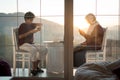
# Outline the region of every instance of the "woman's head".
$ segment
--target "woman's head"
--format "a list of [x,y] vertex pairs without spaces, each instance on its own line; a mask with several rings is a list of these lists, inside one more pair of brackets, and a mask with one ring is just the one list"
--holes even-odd
[[86,15],[85,18],[89,24],[94,24],[92,23],[96,22],[96,18],[94,14],[90,13]]

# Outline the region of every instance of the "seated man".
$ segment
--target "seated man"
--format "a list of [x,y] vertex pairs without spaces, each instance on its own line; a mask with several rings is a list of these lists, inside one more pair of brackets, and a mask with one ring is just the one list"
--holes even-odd
[[43,72],[43,70],[41,70],[40,66],[38,66],[41,61],[41,59],[45,58],[47,53],[47,48],[43,47],[45,46],[34,44],[33,42],[34,38],[33,37],[34,33],[35,33],[41,30],[41,25],[43,24],[39,23],[32,23],[35,16],[32,12],[27,12],[24,17],[25,21],[25,23],[22,23],[18,29],[18,30],[19,39],[18,40],[19,48],[23,50],[28,51],[31,53],[32,68],[31,74],[32,73],[34,75],[35,75],[39,72]]
[[[79,64],[80,62],[80,65],[86,62],[85,59],[86,61],[85,56],[86,50],[90,49],[97,50],[101,49],[102,45],[103,38],[104,32],[104,30],[100,24],[96,21],[96,17],[91,13],[88,14],[88,16],[87,14],[85,18],[90,25],[88,29],[87,33],[86,33],[83,31],[79,29],[79,33],[87,40],[74,48],[74,63],[78,62]],[[81,58],[81,60],[80,61],[76,61],[75,57],[76,59],[75,55],[78,55],[75,53],[81,53],[79,54],[79,58]],[[76,66],[75,64],[74,66]],[[79,66],[78,64],[77,66]]]

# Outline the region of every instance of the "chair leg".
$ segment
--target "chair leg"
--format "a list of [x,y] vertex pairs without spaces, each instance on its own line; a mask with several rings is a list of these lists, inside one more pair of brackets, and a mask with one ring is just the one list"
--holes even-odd
[[25,58],[24,60],[25,56],[26,55],[22,54],[22,58],[23,56],[22,61],[22,68],[24,72],[25,64]]
[[13,66],[13,74],[15,77],[16,73],[16,61],[14,61]]
[[14,55],[13,57],[13,74],[15,77],[16,73],[16,59]]
[[22,62],[22,66],[23,72],[25,67],[25,62],[23,60]]
[[31,60],[29,60],[28,65],[28,74],[30,77],[31,73]]

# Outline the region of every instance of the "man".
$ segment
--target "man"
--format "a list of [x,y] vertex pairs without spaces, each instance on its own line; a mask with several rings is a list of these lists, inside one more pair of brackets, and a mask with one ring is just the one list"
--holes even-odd
[[40,70],[42,69],[38,66],[39,64],[40,62],[41,64],[41,59],[45,58],[47,53],[47,49],[43,46],[42,45],[38,45],[34,44],[33,40],[34,42],[34,33],[35,33],[41,30],[41,25],[43,24],[39,23],[32,23],[34,18],[35,18],[35,15],[31,12],[27,12],[24,16],[24,18],[25,22],[20,25],[18,29],[19,40],[18,38],[18,40],[19,48],[26,51],[29,51],[31,54],[32,68],[31,72],[34,76],[35,75],[39,72],[43,72],[43,70]]

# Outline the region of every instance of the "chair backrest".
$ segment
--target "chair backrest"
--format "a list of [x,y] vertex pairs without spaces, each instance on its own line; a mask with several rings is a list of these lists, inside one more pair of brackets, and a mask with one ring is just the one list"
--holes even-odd
[[101,50],[103,51],[106,46],[106,36],[107,28],[104,28],[104,34],[102,43],[102,47]]
[[106,35],[107,31],[107,28],[104,29],[104,34],[102,44],[101,50],[95,51],[87,51],[86,58],[86,62],[90,62],[101,61],[105,61],[106,59],[106,51],[107,39]]
[[18,28],[12,28],[12,38],[13,46],[15,46],[14,49],[16,50],[20,49],[18,47]]

